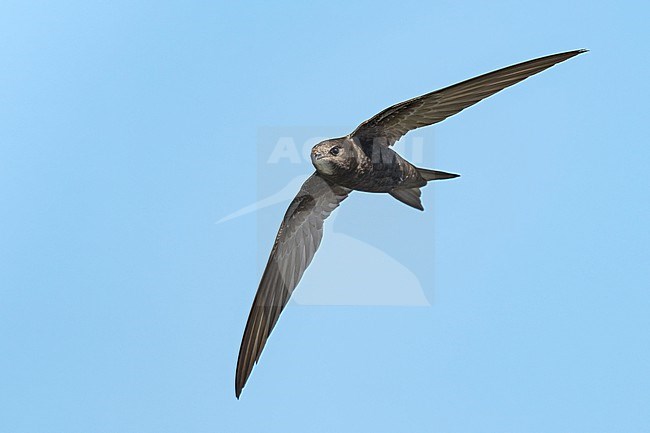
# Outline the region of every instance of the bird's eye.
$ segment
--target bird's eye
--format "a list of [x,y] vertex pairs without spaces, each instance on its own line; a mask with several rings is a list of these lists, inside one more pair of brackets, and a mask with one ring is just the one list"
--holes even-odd
[[331,148],[329,153],[335,156],[337,156],[339,153],[340,148],[337,146]]

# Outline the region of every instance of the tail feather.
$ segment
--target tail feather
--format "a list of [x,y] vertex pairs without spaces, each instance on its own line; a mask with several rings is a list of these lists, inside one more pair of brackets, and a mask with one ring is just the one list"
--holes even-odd
[[395,188],[388,193],[398,200],[414,208],[422,211],[424,208],[422,205],[420,197],[421,193],[420,188],[417,187],[413,188]]
[[421,168],[417,168],[418,171],[422,178],[427,181],[436,180],[441,180],[455,178],[461,176],[458,174],[449,173],[440,171]]

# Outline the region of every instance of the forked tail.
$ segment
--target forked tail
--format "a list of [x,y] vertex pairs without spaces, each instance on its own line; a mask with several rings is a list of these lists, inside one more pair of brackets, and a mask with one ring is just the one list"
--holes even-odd
[[[419,210],[424,210],[420,197],[421,197],[421,192],[420,187],[415,187],[413,188],[396,188],[389,192],[396,199],[410,206]],[[455,178],[461,175],[446,172],[421,168],[415,168],[425,181],[440,180]]]

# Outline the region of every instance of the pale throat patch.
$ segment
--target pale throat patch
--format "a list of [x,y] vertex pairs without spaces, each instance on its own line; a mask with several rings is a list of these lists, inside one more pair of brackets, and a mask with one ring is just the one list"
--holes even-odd
[[327,175],[332,175],[334,172],[333,168],[329,161],[328,161],[324,159],[314,160],[314,164],[317,170]]

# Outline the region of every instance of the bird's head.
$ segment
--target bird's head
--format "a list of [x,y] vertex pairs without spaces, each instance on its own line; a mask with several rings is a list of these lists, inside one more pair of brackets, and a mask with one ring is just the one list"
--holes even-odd
[[313,147],[311,151],[311,159],[312,163],[318,172],[327,175],[332,175],[353,169],[354,161],[355,157],[353,151],[351,141],[344,139],[333,139],[320,142]]

